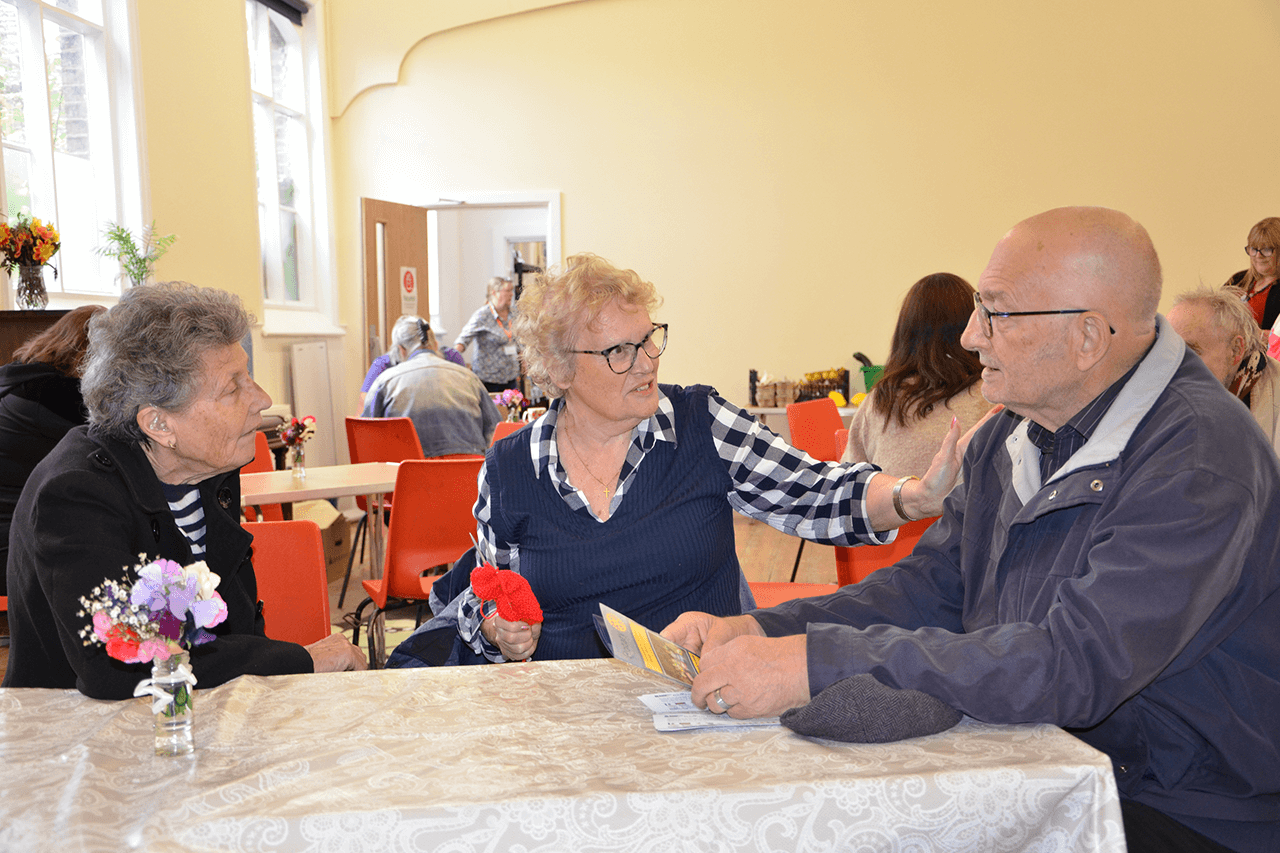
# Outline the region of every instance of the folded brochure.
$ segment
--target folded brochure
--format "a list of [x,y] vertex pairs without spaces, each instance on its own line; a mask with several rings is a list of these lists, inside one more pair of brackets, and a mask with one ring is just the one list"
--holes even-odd
[[[602,603],[600,603],[601,616],[596,618],[596,626],[604,643],[615,658],[677,682],[689,685],[699,670],[699,656]],[[640,700],[654,712],[654,725],[658,731],[681,731],[701,728],[769,726],[778,724],[778,718],[737,719],[698,708],[692,703],[689,691],[644,695]]]

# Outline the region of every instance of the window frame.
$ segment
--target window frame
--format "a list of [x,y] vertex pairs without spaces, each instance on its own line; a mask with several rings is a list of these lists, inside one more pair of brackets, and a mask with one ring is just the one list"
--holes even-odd
[[[146,220],[143,129],[140,118],[141,86],[135,72],[138,41],[136,20],[128,0],[102,0],[102,24],[56,6],[50,0],[12,0],[19,20],[18,38],[22,40],[23,80],[39,79],[45,84],[36,92],[24,92],[27,138],[23,144],[5,142],[0,148],[0,193],[8,194],[3,161],[6,147],[30,152],[32,197],[41,207],[30,212],[62,229],[57,186],[59,180],[51,121],[47,63],[44,41],[44,26],[48,21],[85,37],[86,58],[95,53],[94,64],[101,71],[85,81],[90,90],[92,164],[100,221],[95,224],[95,238],[108,221],[122,223],[138,231]],[[98,289],[67,288],[68,278],[46,276],[51,308],[72,308],[87,304],[111,304],[118,299],[124,284],[117,267],[94,253],[96,242],[85,249]],[[13,288],[7,280],[0,307],[14,308]],[[32,101],[38,101],[36,115],[32,116]],[[51,200],[53,216],[46,208]],[[58,255],[68,250],[65,242]],[[62,268],[55,255],[54,266]]]
[[[262,284],[263,305],[262,330],[263,336],[339,336],[346,333],[336,322],[336,298],[332,270],[332,227],[329,194],[327,124],[324,120],[323,29],[322,4],[312,6],[297,26],[270,4],[246,0],[247,6],[255,6],[284,26],[294,27],[298,40],[304,84],[304,113],[292,105],[277,103],[272,97],[253,88],[252,57],[246,54],[249,64],[249,102],[254,115],[255,165],[265,152],[262,174],[270,174],[270,186],[258,194],[256,211],[259,218],[260,266],[266,279]],[[307,158],[305,173],[310,186],[304,190],[309,216],[298,241],[299,301],[293,302],[283,299],[282,248],[276,165],[274,111],[278,108],[302,120]],[[265,115],[271,118],[272,144],[259,151],[258,117]],[[246,14],[246,37],[250,22]]]

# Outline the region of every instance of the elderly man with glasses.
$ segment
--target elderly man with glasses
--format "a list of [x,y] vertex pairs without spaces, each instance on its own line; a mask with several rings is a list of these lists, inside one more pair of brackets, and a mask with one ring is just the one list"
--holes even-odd
[[1112,757],[1130,850],[1280,850],[1280,465],[1250,416],[1156,312],[1162,279],[1156,253],[1144,228],[1121,213],[1095,207],[1053,210],[1020,223],[999,242],[979,282],[980,301],[961,339],[983,362],[984,395],[1007,410],[980,428],[967,449],[961,483],[911,556],[862,583],[825,596],[726,619],[686,613],[663,634],[702,653],[702,669],[693,686],[694,703],[741,718],[776,715],[868,678],[888,688],[917,690],[981,721],[1060,724]]

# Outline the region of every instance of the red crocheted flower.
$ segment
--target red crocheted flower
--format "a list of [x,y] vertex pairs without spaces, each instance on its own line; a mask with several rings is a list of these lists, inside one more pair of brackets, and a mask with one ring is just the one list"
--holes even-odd
[[497,569],[488,562],[474,569],[471,575],[472,589],[480,599],[495,601],[498,613],[503,619],[512,622],[521,621],[531,624],[543,622],[543,614],[540,606],[530,587],[528,581],[516,572]]

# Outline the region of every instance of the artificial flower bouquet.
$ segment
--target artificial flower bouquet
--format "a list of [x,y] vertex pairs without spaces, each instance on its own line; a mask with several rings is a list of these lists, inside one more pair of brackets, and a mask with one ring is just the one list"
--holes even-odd
[[278,436],[285,445],[291,449],[299,447],[315,435],[315,420],[314,416],[306,416],[301,419],[293,417],[288,425],[281,425],[278,431]]
[[[58,231],[51,225],[43,223],[40,219],[19,214],[8,222],[0,222],[0,263],[9,273],[19,266],[41,266],[47,264],[60,247],[60,237]],[[55,278],[58,271],[54,268]]]
[[143,663],[167,659],[216,638],[209,630],[227,619],[226,604],[216,590],[221,578],[201,561],[185,567],[165,558],[145,563],[146,555],[139,555],[143,562],[134,569],[136,580],[107,580],[80,601],[84,607],[79,615],[91,617],[91,624],[80,632],[87,646],[96,642],[105,645],[109,656],[127,663]]
[[521,392],[515,389],[506,389],[492,397],[496,406],[505,407],[509,413],[508,420],[517,421],[527,402]]

